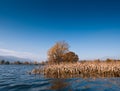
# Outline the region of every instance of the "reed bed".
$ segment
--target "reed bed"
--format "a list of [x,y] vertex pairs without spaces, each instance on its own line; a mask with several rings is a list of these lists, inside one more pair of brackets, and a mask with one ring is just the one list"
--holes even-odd
[[89,78],[93,77],[97,78],[106,77],[120,77],[120,62],[87,62],[81,63],[83,62],[79,62],[75,63],[67,63],[55,64],[43,66],[45,67],[42,69],[35,69],[32,73],[39,74],[43,74],[46,76],[44,77],[55,78],[67,78],[76,77]]

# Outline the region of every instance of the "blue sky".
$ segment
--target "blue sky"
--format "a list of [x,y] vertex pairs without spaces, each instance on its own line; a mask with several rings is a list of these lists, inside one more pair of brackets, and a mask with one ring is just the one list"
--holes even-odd
[[53,46],[56,41],[59,41],[64,40],[69,43],[70,47],[70,50],[76,52],[79,56],[80,59],[93,59],[107,57],[113,57],[120,58],[120,40],[119,42],[120,36],[120,1],[118,0],[0,0],[0,55],[13,55],[21,57],[28,57],[36,59],[46,59],[47,57],[47,50],[52,46]]

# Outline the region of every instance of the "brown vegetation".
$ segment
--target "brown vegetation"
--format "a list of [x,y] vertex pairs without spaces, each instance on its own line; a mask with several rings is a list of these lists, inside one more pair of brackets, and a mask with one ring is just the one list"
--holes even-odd
[[70,51],[69,50],[69,46],[66,42],[62,41],[63,42],[57,42],[53,47],[49,49],[48,54],[48,62],[51,64],[55,63],[68,62],[77,62],[79,60],[78,55],[77,56],[74,52]]
[[85,62],[69,63],[63,63],[59,64],[47,65],[42,69],[38,69],[34,70],[33,74],[34,73],[37,74],[41,74],[41,73],[45,75],[46,77],[55,78],[62,78],[77,77],[99,77],[97,78],[102,77],[120,77],[120,63],[119,61],[113,62],[99,62],[91,61],[93,62],[88,61],[90,62]]
[[100,61],[100,59],[95,60],[91,61],[92,60],[86,61],[86,60],[79,62],[77,61],[79,60],[78,55],[77,55],[73,52],[69,51],[68,44],[65,42],[57,42],[50,50],[49,48],[48,55],[48,61],[46,62],[44,67],[37,69],[32,70],[31,74],[32,73],[37,74],[43,74],[47,77],[54,78],[61,78],[78,77],[120,77],[120,60],[107,59],[104,61]]
[[69,47],[67,43],[63,41],[61,42],[57,42],[53,47],[49,49],[48,54],[48,59],[49,63],[58,63],[63,61],[62,58],[63,55],[68,52],[68,47]]
[[78,55],[77,55],[73,52],[67,52],[69,53],[65,53],[62,58],[63,60],[63,62],[77,62],[79,60]]

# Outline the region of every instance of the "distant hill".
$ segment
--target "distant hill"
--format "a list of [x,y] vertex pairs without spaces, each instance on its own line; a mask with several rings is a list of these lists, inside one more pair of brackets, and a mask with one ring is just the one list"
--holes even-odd
[[13,56],[0,56],[0,60],[3,60],[11,62],[19,61],[23,62],[28,61],[28,62],[32,62],[33,60],[25,58],[21,58]]

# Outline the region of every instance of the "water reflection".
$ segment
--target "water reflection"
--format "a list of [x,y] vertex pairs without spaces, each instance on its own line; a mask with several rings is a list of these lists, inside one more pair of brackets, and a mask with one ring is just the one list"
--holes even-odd
[[65,79],[55,79],[51,81],[51,85],[50,90],[61,90],[62,91],[63,90],[72,91],[71,86],[70,88],[70,83],[65,81]]

